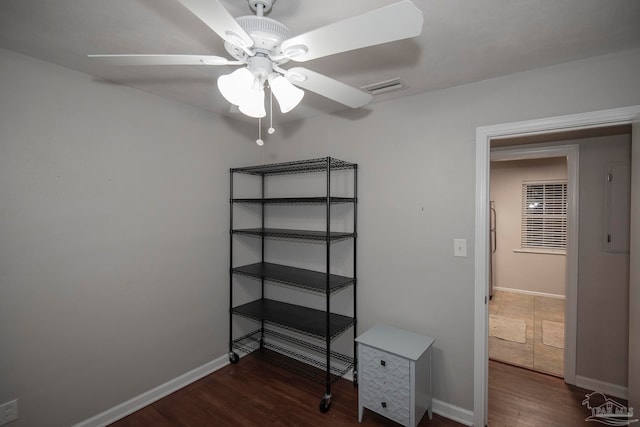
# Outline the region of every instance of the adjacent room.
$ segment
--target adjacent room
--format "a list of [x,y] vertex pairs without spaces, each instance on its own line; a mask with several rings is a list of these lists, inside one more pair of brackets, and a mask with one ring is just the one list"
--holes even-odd
[[491,163],[492,233],[492,260],[490,298],[490,334],[489,358],[563,377],[564,335],[564,305],[566,282],[566,260],[565,256],[566,240],[567,172],[566,157],[503,161]]
[[[0,7],[0,424],[12,427],[244,425],[406,425],[419,426],[581,424],[597,409],[585,395],[596,391],[620,408],[640,407],[640,231],[634,218],[640,216],[639,145],[636,115],[640,115],[640,2],[632,0],[480,1],[368,0],[311,2],[298,0],[3,0]],[[571,146],[572,154],[521,158],[506,152],[544,149]],[[538,219],[541,206],[566,208],[568,220]],[[554,123],[571,123],[571,136],[548,138]],[[494,132],[485,146],[479,143],[487,128]],[[626,175],[626,190],[611,184]],[[632,220],[618,221],[620,211]]]

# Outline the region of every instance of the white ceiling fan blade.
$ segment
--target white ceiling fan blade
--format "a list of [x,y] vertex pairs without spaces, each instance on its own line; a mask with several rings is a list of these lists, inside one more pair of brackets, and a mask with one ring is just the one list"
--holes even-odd
[[220,36],[224,40],[245,48],[251,47],[254,43],[251,38],[235,19],[218,0],[178,0],[184,7],[188,9],[203,22]]
[[353,108],[357,108],[366,105],[372,99],[372,95],[321,74],[315,72],[302,67],[295,67],[287,70],[285,76],[288,80],[295,85],[313,92]]
[[224,57],[208,55],[180,55],[182,54],[170,55],[142,54],[113,54],[99,55],[88,55],[89,57],[107,61],[111,64],[116,65],[207,65],[234,65],[241,64],[241,61],[231,61]]
[[372,10],[361,15],[345,19],[291,38],[282,42],[282,50],[285,55],[295,61],[302,62],[338,53],[417,36],[422,32],[423,20],[422,11],[410,0],[402,0],[402,1],[380,8]]

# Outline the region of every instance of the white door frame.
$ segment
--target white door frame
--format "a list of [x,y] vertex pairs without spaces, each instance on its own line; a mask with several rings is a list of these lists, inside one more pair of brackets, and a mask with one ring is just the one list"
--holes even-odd
[[[636,221],[631,221],[630,230],[631,243],[630,248],[630,272],[629,279],[630,283],[629,296],[629,335],[628,407],[640,408],[640,224]],[[631,214],[630,218],[638,218],[640,214],[640,163],[632,160],[640,158],[640,114],[632,125],[632,153]]]
[[488,268],[489,258],[488,253],[489,231],[488,227],[489,197],[490,141],[494,138],[533,135],[580,129],[597,128],[631,123],[640,112],[640,105],[621,108],[518,122],[476,128],[476,201],[475,224],[475,275],[474,284],[475,288],[474,307],[474,426],[483,426],[487,425],[488,383]]

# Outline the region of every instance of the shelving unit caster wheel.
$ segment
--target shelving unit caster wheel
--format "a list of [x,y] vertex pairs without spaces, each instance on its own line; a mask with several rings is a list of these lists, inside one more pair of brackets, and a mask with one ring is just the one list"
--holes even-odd
[[320,412],[322,413],[326,413],[329,411],[331,403],[331,397],[329,396],[325,396],[321,401],[319,407]]
[[229,355],[229,360],[231,364],[236,364],[239,362],[239,358],[238,354],[234,352],[230,352]]
[[357,371],[354,371],[353,374],[353,383],[354,387],[358,388],[358,375]]

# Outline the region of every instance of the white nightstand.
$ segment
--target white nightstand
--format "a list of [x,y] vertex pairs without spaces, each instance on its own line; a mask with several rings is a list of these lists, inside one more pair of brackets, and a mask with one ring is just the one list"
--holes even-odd
[[364,407],[406,426],[415,427],[427,411],[431,420],[432,416],[431,367],[431,350],[434,339],[426,336],[383,325],[376,325],[355,339],[358,344],[358,418],[361,423]]

